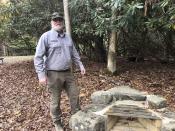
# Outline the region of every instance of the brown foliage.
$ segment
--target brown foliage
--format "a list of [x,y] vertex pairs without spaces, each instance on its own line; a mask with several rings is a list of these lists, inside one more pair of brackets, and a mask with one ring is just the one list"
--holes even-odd
[[[7,131],[52,131],[53,127],[49,113],[49,95],[46,88],[38,87],[38,83],[34,69],[32,60],[28,62],[25,62],[8,65],[9,64],[0,65],[0,102],[0,130]],[[158,63],[147,62],[141,63],[128,63],[125,61],[118,61],[118,73],[116,76],[112,76],[104,74],[103,71],[105,64],[96,63],[88,61],[85,63],[87,71],[86,75],[82,77],[79,72],[74,72],[77,82],[78,86],[81,87],[80,99],[81,107],[83,108],[90,103],[90,96],[94,91],[101,90],[106,90],[113,87],[117,85],[129,85],[137,89],[151,93],[158,94],[163,96],[167,98],[169,106],[171,109],[175,110],[175,104],[174,106],[175,98],[175,65],[162,65]],[[63,91],[62,96],[61,106],[62,112],[62,118],[64,125],[68,131],[68,123],[70,116],[70,108],[69,104],[68,99],[65,93]]]

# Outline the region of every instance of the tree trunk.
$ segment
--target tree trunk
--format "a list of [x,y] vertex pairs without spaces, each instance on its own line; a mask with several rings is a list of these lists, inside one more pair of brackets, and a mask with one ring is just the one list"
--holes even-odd
[[108,59],[107,63],[108,61],[107,66],[108,71],[111,71],[109,72],[114,73],[116,70],[116,39],[117,35],[116,31],[112,31],[110,41],[108,53]]
[[168,62],[169,60],[171,55],[172,57],[173,55],[173,41],[172,34],[171,29],[169,32],[168,30],[164,36],[165,48],[165,58]]
[[96,37],[95,41],[94,39],[95,43],[95,61],[98,62],[106,62],[106,50],[103,48],[105,48],[103,42],[103,37]]
[[[109,46],[108,53],[107,68],[109,72],[114,73],[116,70],[116,45],[117,37],[117,33],[114,29],[111,33]],[[115,18],[116,20],[116,10],[114,9],[112,13],[112,22]]]
[[7,48],[4,44],[3,47],[3,56],[7,56]]
[[70,35],[71,37],[71,31],[70,20],[69,13],[68,4],[68,0],[63,0],[64,11],[65,21],[66,33]]

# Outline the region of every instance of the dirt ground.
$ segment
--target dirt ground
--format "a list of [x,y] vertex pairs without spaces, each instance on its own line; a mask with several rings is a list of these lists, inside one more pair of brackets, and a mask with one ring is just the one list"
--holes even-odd
[[[53,127],[49,113],[49,95],[45,87],[39,87],[37,77],[34,68],[32,59],[18,60],[13,60],[17,62],[13,62],[6,62],[2,65],[0,64],[0,125],[0,131],[53,131]],[[127,62],[126,60],[119,59],[117,65],[117,74],[113,76],[105,73],[105,63],[97,63],[87,60],[83,60],[87,72],[85,76],[82,77],[79,72],[80,71],[75,71],[74,73],[77,85],[80,89],[80,103],[82,108],[91,103],[90,96],[92,93],[98,90],[105,90],[109,89],[118,85],[128,85],[139,90],[145,91],[151,94],[161,95],[167,99],[168,106],[175,111],[175,64],[161,64],[157,62],[149,62],[149,61],[138,63]],[[69,101],[64,91],[62,94],[61,106],[62,112],[62,119],[64,126],[68,131],[68,123],[70,116],[70,110]]]

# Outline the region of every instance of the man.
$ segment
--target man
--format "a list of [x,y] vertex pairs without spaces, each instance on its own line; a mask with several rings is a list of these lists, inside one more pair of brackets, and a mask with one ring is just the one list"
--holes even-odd
[[[61,123],[61,117],[60,102],[61,92],[63,88],[67,93],[69,97],[71,108],[71,113],[73,114],[77,112],[80,108],[79,105],[79,91],[77,87],[76,88],[75,83],[73,75],[70,70],[72,61],[77,65],[80,67],[81,73],[83,76],[85,73],[85,69],[76,50],[72,40],[68,35],[64,33],[63,28],[64,30],[64,18],[56,12],[52,14],[51,23],[51,27],[53,28],[49,31],[44,33],[40,38],[37,46],[35,55],[34,59],[34,63],[36,71],[38,74],[39,82],[42,86],[47,84],[50,95],[50,113],[55,126],[56,131],[63,131],[63,129]],[[42,58],[45,57],[45,60]]]

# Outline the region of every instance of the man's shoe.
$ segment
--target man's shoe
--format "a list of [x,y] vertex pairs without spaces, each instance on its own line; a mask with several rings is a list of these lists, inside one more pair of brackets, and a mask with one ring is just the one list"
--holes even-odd
[[58,131],[64,131],[61,125],[59,124],[54,124],[55,126],[55,130]]

